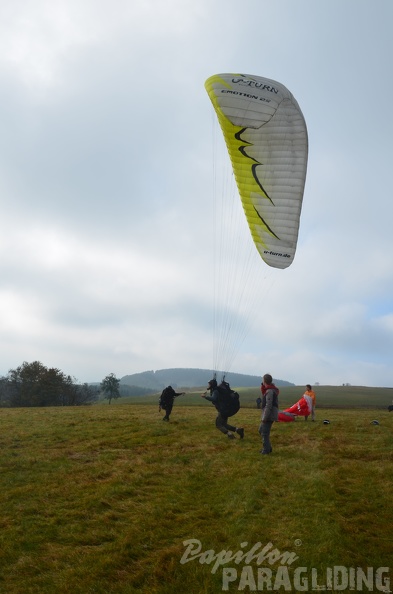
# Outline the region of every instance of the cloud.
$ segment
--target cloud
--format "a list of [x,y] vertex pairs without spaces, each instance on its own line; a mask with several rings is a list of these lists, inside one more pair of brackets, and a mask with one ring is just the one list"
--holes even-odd
[[[392,80],[389,58],[391,4],[383,1],[371,12],[368,3],[335,1],[315,9],[306,1],[262,5],[258,0],[206,2],[146,0],[131,2],[38,0],[33,4],[19,0],[0,6],[0,106],[2,133],[0,140],[0,191],[2,198],[0,231],[0,344],[3,374],[27,360],[57,367],[83,381],[100,381],[109,371],[121,375],[168,367],[214,367],[217,317],[223,315],[235,330],[232,337],[234,371],[259,374],[269,370],[275,377],[295,382],[393,385],[389,356],[392,344],[392,315],[390,156],[393,123],[389,117]],[[294,263],[287,271],[270,270],[246,244],[250,237],[239,207],[220,258],[218,271],[216,234],[221,221],[214,217],[214,203],[220,193],[232,203],[238,197],[223,143],[217,148],[219,130],[203,85],[210,74],[227,71],[256,73],[281,81],[293,91],[305,115],[309,131],[310,157],[297,254]],[[328,31],[336,30],[334,45]]]

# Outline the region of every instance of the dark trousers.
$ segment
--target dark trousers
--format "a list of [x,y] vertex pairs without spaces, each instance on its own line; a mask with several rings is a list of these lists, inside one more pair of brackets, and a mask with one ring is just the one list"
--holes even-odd
[[262,438],[263,442],[263,451],[266,453],[270,453],[272,449],[270,441],[270,433],[273,422],[268,421],[270,422],[261,423],[259,428],[259,432]]
[[173,402],[170,402],[165,404],[165,408],[164,409],[166,413],[164,417],[169,419],[169,417],[172,411],[173,406]]
[[216,419],[216,426],[218,430],[227,435],[228,431],[236,431],[236,427],[233,426],[228,424],[228,417],[224,415],[221,413],[219,413]]

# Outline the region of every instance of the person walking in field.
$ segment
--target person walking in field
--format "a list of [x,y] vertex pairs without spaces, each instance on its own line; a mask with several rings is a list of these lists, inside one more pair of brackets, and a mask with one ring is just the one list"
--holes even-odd
[[163,421],[169,422],[169,418],[173,407],[175,397],[186,394],[184,392],[180,393],[176,393],[172,386],[167,386],[162,392],[159,401],[159,413],[163,409],[166,413],[164,417],[163,416]]
[[279,408],[278,399],[279,390],[273,383],[273,377],[269,374],[265,374],[263,377],[263,381],[261,385],[262,397],[262,413],[259,431],[263,441],[263,448],[260,454],[267,455],[272,453],[272,448],[270,440],[270,433],[273,422],[278,421]]
[[[244,428],[232,426],[228,422],[228,418],[237,413],[240,407],[239,398],[238,394],[230,389],[229,383],[223,382],[218,386],[216,379],[209,380],[209,382],[205,393],[200,396],[211,402],[215,407],[218,413],[216,420],[216,428],[230,439],[235,439],[234,433],[236,433],[240,436],[240,440],[244,438]],[[208,391],[210,395],[207,394]]]
[[[315,421],[315,415],[316,399],[316,395],[314,391],[313,390],[311,385],[307,384],[306,386],[306,390],[304,394],[304,396],[308,396],[312,400],[311,419],[313,421]],[[309,416],[310,415],[306,415],[305,417],[305,421],[307,421]]]

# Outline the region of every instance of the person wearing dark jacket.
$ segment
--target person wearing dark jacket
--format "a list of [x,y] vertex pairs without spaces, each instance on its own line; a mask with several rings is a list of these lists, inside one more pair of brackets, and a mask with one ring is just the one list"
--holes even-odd
[[270,433],[273,422],[277,421],[279,409],[278,400],[279,389],[273,384],[273,380],[271,374],[265,374],[263,377],[263,381],[261,385],[262,399],[262,410],[261,423],[259,428],[259,432],[263,441],[263,448],[260,453],[266,455],[272,453],[272,447],[270,441]]
[[159,404],[159,413],[163,409],[166,413],[162,420],[169,421],[169,418],[172,411],[174,400],[177,397],[185,393],[176,393],[172,386],[167,386],[163,391],[160,397]]
[[[234,433],[237,433],[242,440],[244,437],[244,428],[238,428],[227,423],[229,415],[226,405],[225,396],[225,391],[220,389],[215,378],[208,382],[207,391],[200,396],[211,402],[215,407],[218,413],[216,420],[216,428],[223,433],[226,434],[229,439],[235,439]],[[207,394],[208,391],[210,395]]]

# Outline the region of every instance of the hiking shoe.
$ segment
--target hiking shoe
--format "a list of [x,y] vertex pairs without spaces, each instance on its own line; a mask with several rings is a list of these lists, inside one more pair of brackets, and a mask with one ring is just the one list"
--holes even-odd
[[235,431],[239,434],[241,440],[242,439],[244,438],[244,428],[239,428]]
[[231,433],[227,433],[227,437],[230,439],[235,439],[235,436]]

